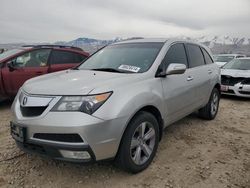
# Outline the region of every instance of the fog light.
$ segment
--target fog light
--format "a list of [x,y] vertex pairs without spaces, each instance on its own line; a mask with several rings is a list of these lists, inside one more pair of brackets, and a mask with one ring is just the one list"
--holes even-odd
[[91,158],[90,154],[86,151],[73,151],[63,150],[59,150],[63,157],[65,158],[80,159],[89,159]]

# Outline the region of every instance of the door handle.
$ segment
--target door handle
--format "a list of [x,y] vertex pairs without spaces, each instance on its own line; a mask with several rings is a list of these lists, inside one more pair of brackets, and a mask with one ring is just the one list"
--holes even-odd
[[213,71],[209,69],[208,72],[208,74],[211,74]]
[[192,76],[188,76],[187,79],[187,81],[192,81],[193,79],[193,77]]
[[41,71],[36,72],[37,75],[43,74],[43,72]]

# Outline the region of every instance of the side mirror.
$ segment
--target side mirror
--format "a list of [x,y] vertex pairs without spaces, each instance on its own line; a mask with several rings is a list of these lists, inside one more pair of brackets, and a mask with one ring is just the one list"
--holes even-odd
[[7,64],[7,65],[9,69],[10,72],[15,71],[13,70],[17,70],[16,69],[13,64],[13,61],[12,61]]
[[173,63],[169,64],[169,65],[166,71],[166,75],[181,74],[183,74],[186,70],[187,69],[186,65],[182,64]]

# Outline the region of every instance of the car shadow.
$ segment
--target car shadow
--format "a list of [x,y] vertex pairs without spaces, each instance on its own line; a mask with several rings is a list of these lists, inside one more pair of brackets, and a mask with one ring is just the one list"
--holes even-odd
[[236,101],[240,101],[245,102],[250,101],[250,98],[236,96],[230,95],[221,95],[221,99],[227,99]]

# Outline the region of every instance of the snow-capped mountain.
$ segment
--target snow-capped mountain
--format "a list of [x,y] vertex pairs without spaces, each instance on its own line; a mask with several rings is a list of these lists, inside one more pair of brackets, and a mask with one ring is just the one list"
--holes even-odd
[[215,44],[230,45],[249,45],[250,43],[250,38],[242,37],[238,37],[222,36],[202,36],[200,37],[194,38],[194,40],[205,44],[212,48]]
[[[215,36],[202,36],[193,38],[184,36],[180,36],[177,38],[182,38],[188,40],[193,40],[202,43],[207,46],[215,53],[239,53],[248,54],[250,57],[250,38],[245,37],[241,37],[221,36],[217,35]],[[68,41],[59,41],[51,44],[74,46],[79,47],[90,53],[92,53],[104,46],[112,43],[121,41],[126,40],[139,39],[143,37],[122,38],[118,37],[108,40],[101,40],[92,38],[88,38],[84,37],[82,38],[78,38],[74,40]],[[24,43],[20,44],[21,43],[12,44],[14,43],[10,44],[0,44],[0,48],[9,49],[20,47],[20,46],[25,45]],[[38,43],[41,44],[45,44],[43,43]],[[35,45],[38,44],[37,42]]]
[[[234,50],[240,46],[245,45],[250,45],[250,38],[242,37],[221,36],[203,36],[194,38],[183,36],[179,37],[187,40],[193,40],[204,44],[210,48],[212,49],[215,48],[217,49],[219,45],[222,49],[225,46],[232,46],[233,50]],[[57,42],[54,44],[67,45],[80,47],[87,51],[91,53],[95,51],[103,46],[116,42],[125,40],[129,40],[142,38],[143,37],[124,38],[120,38],[119,37],[109,40],[101,40],[90,38],[78,38],[74,40],[66,42]]]
[[125,39],[118,37],[115,38],[110,40],[102,40],[90,38],[78,38],[74,40],[66,42],[64,41],[55,42],[54,44],[59,45],[63,45],[74,46],[82,48],[86,51],[92,53],[96,51],[98,49],[106,45],[113,44],[111,43],[127,40],[138,39],[142,37],[138,37],[128,38]]

